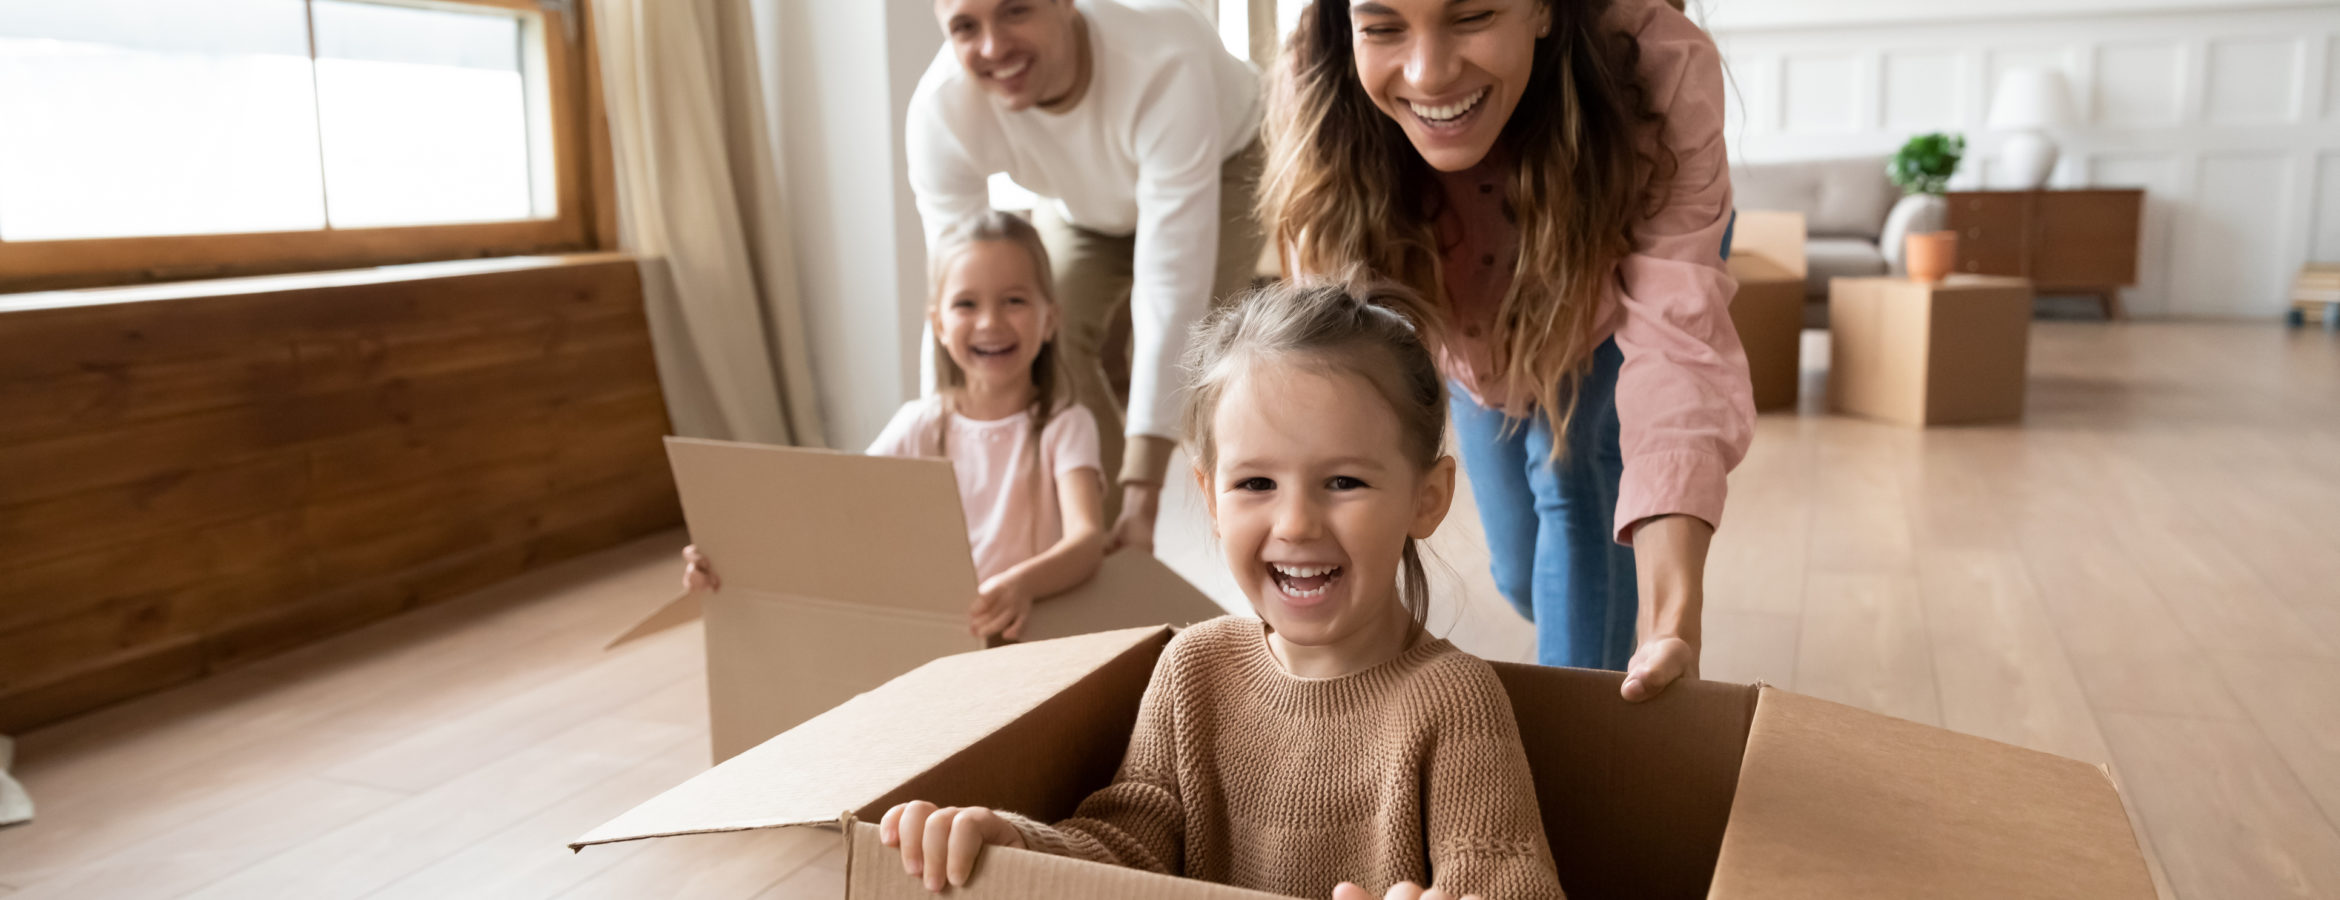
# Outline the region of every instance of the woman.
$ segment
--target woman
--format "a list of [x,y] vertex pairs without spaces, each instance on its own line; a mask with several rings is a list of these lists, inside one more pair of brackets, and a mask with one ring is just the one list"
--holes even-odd
[[1661,0],[1322,0],[1307,8],[1282,60],[1267,122],[1270,162],[1261,202],[1263,220],[1291,270],[1326,274],[1361,265],[1440,300],[1441,366],[1456,388],[1450,411],[1492,552],[1494,577],[1508,600],[1536,624],[1540,663],[1625,670],[1624,698],[1638,701],[1697,671],[1704,559],[1723,506],[1727,474],[1746,453],[1754,416],[1744,354],[1727,311],[1735,286],[1722,265],[1732,219],[1719,54],[1703,31]]

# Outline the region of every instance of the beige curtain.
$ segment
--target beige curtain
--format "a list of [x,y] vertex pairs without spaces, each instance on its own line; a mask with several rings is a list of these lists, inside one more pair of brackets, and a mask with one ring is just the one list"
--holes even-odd
[[623,247],[643,258],[644,291],[662,384],[675,430],[682,435],[778,444],[823,445],[787,227],[774,115],[766,100],[779,96],[775,66],[759,59],[758,28],[772,24],[755,18],[750,0],[592,0],[591,8],[613,145]]

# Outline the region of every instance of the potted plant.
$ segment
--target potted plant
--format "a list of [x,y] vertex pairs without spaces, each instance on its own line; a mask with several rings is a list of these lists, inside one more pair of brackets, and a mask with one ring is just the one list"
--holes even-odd
[[1930,133],[1913,137],[1898,150],[1888,163],[1888,178],[1905,192],[1905,198],[1894,214],[1905,237],[1904,259],[1910,278],[1923,281],[1938,281],[1952,269],[1956,255],[1957,233],[1946,230],[1947,201],[1941,196],[1963,157],[1966,144],[1963,136],[1945,133]]

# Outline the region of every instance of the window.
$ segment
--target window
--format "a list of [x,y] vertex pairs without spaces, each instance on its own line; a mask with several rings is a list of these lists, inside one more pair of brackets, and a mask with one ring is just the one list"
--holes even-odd
[[0,290],[406,261],[582,247],[593,210],[582,102],[586,63],[564,3],[482,0],[461,3],[378,0],[0,0]]

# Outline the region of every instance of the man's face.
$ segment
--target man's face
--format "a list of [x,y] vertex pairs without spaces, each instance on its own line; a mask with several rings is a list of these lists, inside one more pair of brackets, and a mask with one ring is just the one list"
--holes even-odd
[[1022,110],[1069,93],[1078,77],[1077,18],[1072,0],[935,0],[935,11],[951,51],[971,78],[1013,110]]

